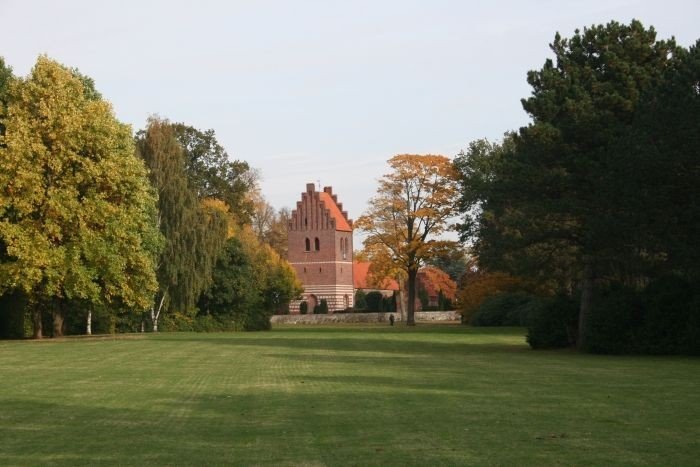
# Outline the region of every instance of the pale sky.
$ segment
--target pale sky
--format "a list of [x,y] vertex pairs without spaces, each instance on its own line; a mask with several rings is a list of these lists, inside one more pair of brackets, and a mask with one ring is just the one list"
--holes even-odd
[[332,186],[352,218],[358,218],[376,189],[376,180],[387,171],[386,160],[398,153],[433,153],[453,157],[474,138],[494,139],[529,122],[519,102],[531,92],[525,78],[528,70],[540,68],[550,53],[548,47],[556,31],[570,37],[574,29],[615,20],[627,23],[634,17],[656,28],[659,39],[674,36],[681,45],[689,46],[700,37],[700,0],[637,1],[629,0],[489,1],[261,1],[56,1],[0,0],[0,53],[18,76],[27,74],[40,53],[49,56],[92,77],[102,95],[112,103],[119,119],[141,129],[151,113],[203,129],[213,128],[230,155],[260,170],[262,192],[275,207],[293,207],[308,181]]

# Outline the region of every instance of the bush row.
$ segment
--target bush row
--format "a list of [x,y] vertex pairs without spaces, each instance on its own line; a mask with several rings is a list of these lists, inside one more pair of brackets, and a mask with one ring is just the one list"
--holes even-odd
[[634,353],[657,354],[700,354],[700,291],[696,284],[675,276],[667,276],[653,282],[640,292],[630,288],[615,284],[601,291],[595,301],[592,314],[588,319],[586,333],[586,350],[593,353],[609,353],[613,354]]
[[[584,330],[585,352],[611,354],[700,354],[700,288],[695,284],[676,276],[667,276],[652,282],[641,291],[615,283],[600,288],[594,296],[592,309]],[[581,297],[558,296],[553,298],[541,298],[521,292],[507,292],[491,296],[480,305],[469,323],[475,326],[528,326],[527,340],[531,347],[537,349],[574,346],[578,335],[577,322]]]

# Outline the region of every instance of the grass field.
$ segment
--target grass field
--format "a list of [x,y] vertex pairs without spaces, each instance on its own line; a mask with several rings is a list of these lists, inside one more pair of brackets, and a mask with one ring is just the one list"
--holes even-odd
[[128,464],[211,465],[215,464],[274,465],[700,465],[700,358],[617,357],[581,355],[567,351],[530,351],[520,329],[467,328],[455,325],[420,325],[414,329],[347,325],[334,327],[283,327],[267,333],[210,334],[165,334],[116,338],[80,338],[38,342],[0,342],[0,465],[73,465]]

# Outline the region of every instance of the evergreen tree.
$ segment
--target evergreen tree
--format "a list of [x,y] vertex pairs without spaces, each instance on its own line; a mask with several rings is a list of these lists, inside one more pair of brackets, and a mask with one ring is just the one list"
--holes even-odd
[[[480,263],[492,269],[509,271],[524,276],[546,272],[560,275],[563,288],[567,279],[580,284],[581,296],[578,329],[584,329],[592,304],[593,293],[597,280],[630,265],[630,258],[641,258],[638,208],[630,208],[632,180],[630,176],[637,168],[639,160],[633,152],[621,150],[621,142],[627,138],[641,109],[642,96],[657,88],[664,79],[664,70],[675,65],[680,50],[673,41],[657,41],[654,28],[646,29],[636,20],[627,25],[614,22],[577,31],[569,40],[556,35],[551,47],[557,61],[546,60],[543,69],[528,73],[528,81],[533,89],[532,97],[523,100],[523,106],[534,120],[530,125],[521,129],[514,142],[493,165],[484,169],[489,178],[465,177],[466,185],[484,183],[481,197],[467,198],[461,207],[465,213],[476,207],[482,210],[476,227],[465,224],[462,228],[463,233],[478,232],[476,247]],[[576,345],[585,346],[582,333]]]

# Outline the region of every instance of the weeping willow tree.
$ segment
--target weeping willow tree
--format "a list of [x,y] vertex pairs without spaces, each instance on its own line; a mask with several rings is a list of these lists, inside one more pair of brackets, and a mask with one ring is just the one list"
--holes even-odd
[[196,310],[196,302],[202,292],[208,288],[211,282],[213,268],[226,239],[227,222],[224,216],[216,211],[203,208],[195,190],[188,179],[184,149],[178,139],[174,126],[166,120],[150,118],[146,129],[137,135],[137,150],[150,170],[150,179],[159,196],[159,227],[166,240],[165,247],[160,257],[157,272],[159,287],[151,312],[153,331],[158,331],[158,322],[163,312],[175,312],[193,315]]

